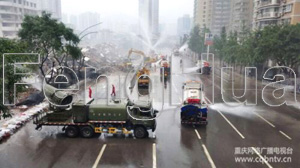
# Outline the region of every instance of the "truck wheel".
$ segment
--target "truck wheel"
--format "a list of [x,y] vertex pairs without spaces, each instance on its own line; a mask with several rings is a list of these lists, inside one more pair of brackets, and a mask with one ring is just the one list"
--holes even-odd
[[73,138],[77,137],[79,132],[77,127],[73,126],[68,126],[65,131],[65,133],[69,138]]
[[94,130],[89,126],[85,126],[81,128],[80,132],[82,136],[82,137],[87,138],[91,138],[94,134]]
[[148,134],[147,130],[143,127],[141,126],[137,126],[134,130],[134,134],[136,138],[141,139],[141,138],[145,138]]

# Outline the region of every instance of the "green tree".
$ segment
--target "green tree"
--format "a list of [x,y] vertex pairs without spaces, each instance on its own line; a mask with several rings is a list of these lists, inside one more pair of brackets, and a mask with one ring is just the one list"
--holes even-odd
[[198,54],[201,54],[202,51],[200,45],[201,45],[200,43],[202,42],[200,34],[200,30],[199,26],[195,26],[191,32],[190,37],[188,44],[189,48],[194,52]]
[[[0,109],[2,112],[2,116],[5,118],[10,116],[9,111],[7,107],[3,105],[3,68],[5,68],[5,82],[4,80],[5,84],[4,91],[5,89],[5,94],[4,96],[8,98],[8,102],[6,103],[12,104],[14,97],[14,84],[20,82],[24,76],[25,75],[16,75],[15,72],[14,62],[31,62],[35,61],[36,62],[38,60],[34,60],[34,58],[29,55],[12,55],[10,56],[5,56],[5,60],[4,67],[3,66],[3,59],[0,59],[0,70],[1,68],[0,79],[1,90],[0,92],[1,98]],[[3,57],[5,53],[26,53],[27,51],[27,44],[19,41],[0,38],[0,55]],[[24,85],[16,85],[17,93],[22,91],[24,89]],[[19,70],[23,70],[21,71],[24,72],[24,70],[17,67],[16,72],[19,72]],[[33,69],[33,67],[32,66],[28,66],[24,68]]]
[[224,52],[225,56],[224,54],[224,60],[228,63],[233,64],[235,65],[238,59],[239,52],[240,46],[238,43],[237,34],[236,32],[232,33],[231,31],[228,37],[228,39],[225,46]]
[[227,39],[226,28],[224,27],[223,26],[220,36],[215,36],[214,39],[214,43],[213,48],[217,57],[220,59],[220,66],[221,64],[221,63],[225,56],[225,50]]
[[[279,52],[275,53],[274,52],[273,50],[273,58],[272,59],[280,66],[287,66],[293,68],[296,72],[297,70],[297,66],[299,65],[300,61],[300,24],[296,24],[298,25],[285,25],[281,27],[279,27],[279,30],[277,34],[275,34],[275,37],[277,37],[277,42],[274,44],[278,44],[276,52],[277,51]],[[279,50],[281,50],[281,52],[278,51]]]
[[205,33],[209,33],[210,32],[209,29],[205,28],[204,27],[201,31],[199,27],[200,26],[195,26],[191,32],[189,42],[188,40],[188,45],[191,50],[199,55],[201,55],[201,53],[205,52],[206,48],[204,44],[205,38]]
[[59,65],[65,64],[63,65],[68,65],[68,60],[73,58],[73,69],[75,69],[75,61],[82,57],[81,49],[77,46],[80,41],[79,37],[75,34],[72,29],[68,28],[62,23],[54,19],[52,19],[50,14],[43,12],[41,16],[25,16],[24,21],[23,19],[22,27],[18,34],[22,41],[26,42],[31,50],[32,51],[41,54],[41,62],[40,69],[41,73],[45,78],[45,72],[47,69],[46,62],[52,59],[53,67],[55,62]]

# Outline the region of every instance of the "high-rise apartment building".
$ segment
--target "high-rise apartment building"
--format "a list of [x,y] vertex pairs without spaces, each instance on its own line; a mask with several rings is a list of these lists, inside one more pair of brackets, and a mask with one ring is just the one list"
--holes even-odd
[[213,35],[219,35],[221,32],[223,27],[227,28],[228,29],[230,23],[231,13],[231,1],[233,0],[213,0],[211,5],[212,9],[211,15],[210,30]]
[[253,0],[232,0],[231,5],[231,17],[230,24],[227,31],[237,32],[239,33],[244,30],[250,30],[252,29],[253,15]]
[[39,13],[38,9],[37,0],[0,0],[0,37],[9,38],[17,38],[17,34],[20,28],[21,28],[21,24],[25,15],[38,15]]
[[61,20],[62,19],[61,6],[61,0],[38,0],[38,6],[40,11],[46,11],[47,13],[51,13],[53,19],[54,18],[58,20]]
[[185,15],[182,17],[178,18],[177,23],[177,34],[178,36],[182,36],[186,34],[188,35],[190,32],[191,28],[192,20],[190,16],[191,15]]
[[[93,12],[87,12],[80,14],[78,17],[78,27],[77,25],[78,30],[82,31],[87,28],[96,24],[100,23],[100,14]],[[90,29],[88,30],[90,31],[99,31],[100,27],[100,25],[94,27]],[[72,21],[70,17],[70,22],[71,20],[74,24],[76,23],[76,19],[74,18],[72,18]]]
[[254,8],[253,25],[253,29],[261,29],[268,25],[277,24],[295,24],[300,22],[300,1],[298,0],[255,0],[254,3]]
[[231,10],[231,0],[195,0],[194,3],[194,25],[198,25],[201,29],[203,28],[207,28],[215,35],[219,35],[222,29],[222,27],[228,27],[230,22]]
[[158,36],[159,32],[159,0],[139,0],[139,34],[143,36]]
[[210,28],[211,23],[212,11],[212,0],[195,0],[194,3],[194,26],[198,25],[201,28],[205,28],[203,27]]

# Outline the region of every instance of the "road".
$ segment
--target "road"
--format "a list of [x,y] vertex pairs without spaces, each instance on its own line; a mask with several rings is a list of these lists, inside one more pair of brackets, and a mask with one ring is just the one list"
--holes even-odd
[[[299,143],[300,117],[299,111],[293,107],[282,106],[277,108],[267,106],[262,100],[259,93],[257,106],[250,106],[238,105],[238,101],[230,99],[230,94],[225,95],[225,100],[231,100],[235,106],[225,105],[221,95],[221,88],[220,69],[215,70],[214,100],[215,104],[209,106],[208,119],[209,125],[197,127],[180,125],[180,108],[179,104],[182,99],[182,84],[189,80],[201,80],[204,84],[206,99],[208,103],[212,102],[212,75],[207,76],[196,74],[192,74],[195,70],[195,63],[189,59],[183,59],[183,70],[180,66],[180,57],[172,56],[172,78],[166,87],[160,82],[158,69],[151,72],[152,86],[151,98],[154,102],[154,106],[161,111],[157,120],[157,131],[147,139],[136,139],[131,137],[103,135],[89,139],[79,138],[71,139],[66,137],[59,127],[45,127],[40,131],[36,131],[33,124],[29,123],[14,135],[6,142],[0,145],[0,167],[7,168],[15,168],[19,167],[30,168],[59,167],[70,168],[94,167],[103,168],[200,168],[222,167],[231,168],[242,167],[246,168],[299,167],[300,163]],[[238,156],[259,158],[265,155],[283,157],[288,156],[293,160],[289,163],[276,163],[265,160],[259,163],[247,162],[242,163],[235,160]],[[293,148],[292,155],[267,155],[266,150],[261,154],[256,148]],[[237,154],[238,149],[250,149],[255,153],[243,154]],[[147,97],[140,96],[134,91],[130,97],[134,99],[146,99]],[[251,91],[246,95],[251,98],[255,92]],[[243,79],[236,78],[237,83]],[[103,91],[96,95],[101,95],[106,92]],[[250,79],[249,86],[253,85]],[[225,89],[230,90],[229,85]],[[261,86],[257,86],[260,91]],[[113,79],[116,83],[117,78]]]

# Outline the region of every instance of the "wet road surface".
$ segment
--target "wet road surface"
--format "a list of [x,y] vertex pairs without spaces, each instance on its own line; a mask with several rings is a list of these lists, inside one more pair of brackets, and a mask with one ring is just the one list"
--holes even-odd
[[[16,168],[20,167],[29,168],[59,167],[70,168],[94,167],[115,168],[201,168],[219,167],[230,168],[243,167],[248,168],[293,167],[299,167],[300,163],[299,143],[300,117],[299,110],[292,107],[283,106],[274,108],[268,106],[261,100],[261,94],[258,94],[258,106],[229,106],[224,103],[221,93],[220,71],[215,70],[215,104],[209,107],[208,119],[209,125],[197,127],[180,125],[180,107],[175,105],[182,101],[182,84],[189,80],[202,80],[205,86],[206,102],[212,102],[212,75],[207,76],[196,74],[183,74],[180,65],[180,57],[172,57],[172,70],[173,76],[166,88],[160,81],[158,69],[151,72],[152,85],[152,95],[156,108],[160,110],[164,98],[164,110],[160,112],[157,122],[157,129],[155,134],[150,133],[149,139],[136,139],[130,136],[114,136],[106,135],[96,136],[90,139],[78,138],[71,139],[66,137],[59,127],[45,127],[40,131],[36,131],[33,124],[29,123],[6,142],[0,145],[0,167],[7,168]],[[267,155],[266,152],[249,154],[234,154],[238,148],[253,148],[273,147],[289,147],[293,149],[292,155]],[[237,162],[235,157],[259,157],[264,155],[270,156],[288,156],[292,158],[291,163],[276,163],[262,161],[265,163]],[[183,62],[184,71],[193,72],[196,63],[186,58]],[[134,92],[131,96],[140,99],[147,99]],[[238,101],[231,99],[229,94],[224,97],[238,105]],[[247,96],[252,97],[255,92],[250,92]],[[173,106],[169,104],[171,99]]]

